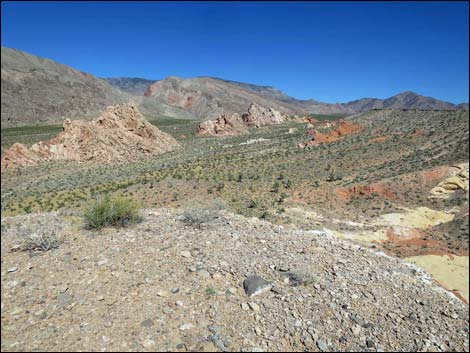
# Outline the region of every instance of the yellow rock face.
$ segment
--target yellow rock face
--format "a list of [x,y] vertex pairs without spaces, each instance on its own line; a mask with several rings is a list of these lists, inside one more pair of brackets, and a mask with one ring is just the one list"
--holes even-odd
[[439,255],[424,255],[422,256],[408,257],[404,260],[415,264],[426,271],[438,282],[447,289],[456,291],[461,294],[464,299],[468,302],[469,298],[469,256],[453,256],[453,259],[446,255],[441,256]]
[[469,187],[469,163],[465,163],[453,167],[451,176],[442,181],[430,191],[429,198],[437,198],[446,199],[450,197],[452,193],[459,189],[466,190],[468,193]]
[[404,213],[394,213],[386,214],[381,216],[379,221],[382,225],[386,225],[417,228],[426,228],[430,227],[453,220],[454,216],[453,214],[447,213],[440,211],[433,210],[426,207],[419,207],[415,209],[408,210]]

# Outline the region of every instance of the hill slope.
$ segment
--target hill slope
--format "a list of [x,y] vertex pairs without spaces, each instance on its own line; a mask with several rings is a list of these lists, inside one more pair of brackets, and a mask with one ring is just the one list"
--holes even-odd
[[2,127],[42,122],[56,122],[66,118],[90,118],[99,113],[105,106],[128,101],[130,97],[121,91],[115,89],[107,83],[91,75],[53,61],[25,53],[19,50],[1,47],[1,119]]
[[110,85],[132,95],[143,96],[146,91],[151,84],[158,80],[153,80],[142,78],[137,78],[119,77],[117,78],[103,78],[103,80],[107,81]]
[[230,114],[236,113],[241,114],[253,102],[266,107],[271,107],[283,113],[291,115],[316,114],[339,114],[350,115],[375,109],[418,109],[441,110],[468,109],[468,104],[461,104],[457,105],[407,91],[385,99],[371,98],[366,98],[344,103],[329,103],[319,102],[313,99],[307,100],[301,100],[291,97],[274,87],[257,85],[209,77],[199,77],[186,79],[177,77],[169,77],[151,84],[145,95],[165,104],[176,106],[191,112],[201,119],[209,119],[218,116],[223,112]]
[[267,91],[274,93],[275,97],[283,93],[272,88],[263,89],[260,93],[259,86],[235,83],[228,81],[206,77],[201,77],[186,79],[175,77],[170,77],[156,82],[150,86],[145,94],[148,97],[158,102],[178,107],[188,111],[195,115],[201,119],[206,119],[215,118],[224,113],[229,114],[245,112],[252,102],[265,107],[270,107],[286,114],[298,114],[307,113],[307,110],[297,105],[276,99],[268,95]]
[[365,112],[371,109],[415,109],[438,110],[458,110],[463,109],[468,110],[468,105],[463,104],[457,105],[430,97],[426,97],[410,91],[407,91],[385,99],[366,98],[350,102],[344,104],[344,106],[353,110],[356,112]]
[[[143,223],[123,229],[107,229],[96,234],[84,229],[80,218],[51,213],[2,218],[2,298],[2,351],[14,349],[21,351],[40,350],[167,351],[376,351],[468,351],[468,306],[431,283],[424,272],[369,247],[356,246],[336,238],[326,231],[302,231],[293,227],[280,227],[264,221],[246,218],[226,212],[214,213],[214,219],[202,228],[185,225],[183,212],[172,209],[145,210]],[[29,234],[28,229],[43,234],[54,234],[65,241],[57,249],[36,257],[13,250]],[[251,297],[244,292],[243,283],[248,275],[258,275],[273,284],[273,288]]]
[[49,59],[38,57],[19,50],[1,47],[1,123],[3,127],[42,123],[61,123],[65,118],[89,120],[98,116],[106,106],[131,102],[135,102],[147,119],[157,119],[162,116],[187,119],[194,119],[193,115],[181,109],[145,99],[141,96],[136,96],[114,87],[107,82],[92,75],[72,68]]

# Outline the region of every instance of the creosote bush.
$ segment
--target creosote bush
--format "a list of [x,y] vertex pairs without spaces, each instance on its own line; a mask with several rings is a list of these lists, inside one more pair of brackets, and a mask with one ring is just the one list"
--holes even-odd
[[84,213],[85,222],[87,228],[98,229],[108,226],[117,226],[121,227],[140,222],[142,218],[138,211],[140,207],[138,203],[131,199],[123,197],[116,197],[112,198],[107,196],[102,199],[98,200]]

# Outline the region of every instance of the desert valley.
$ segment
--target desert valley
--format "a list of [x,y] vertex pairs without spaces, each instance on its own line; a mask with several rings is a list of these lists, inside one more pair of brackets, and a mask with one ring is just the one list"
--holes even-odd
[[265,1],[4,1],[1,5],[1,288],[1,351],[195,352],[466,352],[470,351],[469,272],[469,3],[462,1],[387,2]]
[[[469,148],[468,103],[455,105],[408,91],[383,100],[369,98],[334,104],[292,98],[276,88],[207,77],[162,79],[99,78],[53,61],[2,46],[1,63],[1,171],[2,351],[48,350],[157,351],[468,351],[469,253]],[[108,212],[122,212],[115,220]]]

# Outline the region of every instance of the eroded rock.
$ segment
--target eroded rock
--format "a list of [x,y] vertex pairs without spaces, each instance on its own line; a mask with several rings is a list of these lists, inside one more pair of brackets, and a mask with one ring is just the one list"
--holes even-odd
[[237,114],[227,115],[229,114],[223,114],[215,120],[207,120],[200,123],[197,128],[197,134],[201,136],[234,136],[248,133],[248,127],[260,127],[264,125],[277,124],[282,123],[287,121],[287,116],[271,108],[266,108],[253,103],[248,107],[248,112],[242,115],[242,118]]
[[78,120],[72,121],[68,119],[64,122],[63,131],[51,140],[38,142],[29,148],[21,144],[15,144],[6,151],[1,161],[1,168],[2,172],[8,169],[35,165],[47,161],[59,160],[76,161],[93,161],[105,163],[115,163],[131,161],[143,156],[159,154],[170,151],[179,147],[179,143],[170,135],[161,131],[145,119],[133,103],[124,105],[108,106],[98,119],[91,121]]

